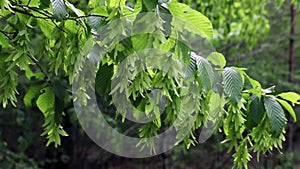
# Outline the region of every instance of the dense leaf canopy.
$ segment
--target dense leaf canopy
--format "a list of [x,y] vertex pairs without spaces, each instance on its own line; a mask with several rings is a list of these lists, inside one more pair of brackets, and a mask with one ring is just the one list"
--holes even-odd
[[[273,87],[264,89],[260,83],[249,76],[244,68],[226,66],[226,59],[222,54],[212,50],[207,53],[197,51],[192,43],[196,37],[219,44],[243,41],[251,48],[269,31],[268,20],[264,15],[268,0],[241,1],[223,1],[211,0],[206,2],[198,1],[191,6],[191,1],[187,0],[182,1],[122,0],[90,0],[87,5],[82,2],[74,5],[71,1],[57,0],[46,1],[32,0],[0,0],[0,101],[4,108],[9,104],[16,106],[23,103],[28,108],[37,107],[44,115],[43,134],[48,139],[47,146],[54,142],[55,147],[61,145],[61,136],[69,136],[62,126],[62,121],[66,114],[64,107],[73,102],[82,106],[88,105],[90,95],[89,90],[95,91],[102,107],[110,108],[118,115],[127,115],[136,119],[148,118],[152,120],[139,127],[138,134],[142,139],[137,146],[142,149],[148,149],[155,155],[155,145],[150,137],[158,135],[165,127],[172,126],[177,132],[175,144],[182,143],[188,148],[198,141],[195,135],[196,131],[205,127],[209,122],[215,125],[214,130],[224,133],[224,143],[229,145],[229,150],[233,150],[234,166],[247,169],[252,152],[265,153],[275,148],[281,149],[286,129],[287,119],[286,109],[296,123],[297,117],[292,107],[300,103],[300,96],[292,91],[274,95]],[[25,82],[28,86],[26,93],[19,93],[18,86]],[[94,82],[84,79],[84,74],[94,75]],[[152,88],[162,91],[154,98],[151,94]],[[165,97],[165,103],[163,111],[157,104]],[[132,103],[136,108],[133,112],[128,109],[128,103]],[[96,65],[97,70],[88,69],[84,72],[87,63],[91,65],[86,67],[91,68]],[[73,83],[81,83],[78,87],[71,89]],[[281,6],[284,1],[278,0],[275,6]],[[240,23],[232,22],[237,18],[242,19]],[[199,12],[191,8],[195,6],[199,7]],[[23,96],[23,100],[18,100],[18,95]],[[129,121],[123,116],[123,122]]]

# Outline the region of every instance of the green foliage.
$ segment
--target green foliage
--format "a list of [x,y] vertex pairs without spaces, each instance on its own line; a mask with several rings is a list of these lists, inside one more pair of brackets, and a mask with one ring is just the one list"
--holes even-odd
[[241,75],[235,69],[231,68],[225,68],[224,71],[224,78],[223,80],[224,84],[224,88],[225,92],[234,104],[239,103],[242,97],[243,80],[242,79]]
[[[192,10],[188,5],[176,2],[177,1],[173,1],[175,2],[169,3],[168,8],[173,15],[176,16],[175,19],[177,19],[177,17],[182,20],[188,23],[185,27],[180,26],[179,28],[182,29],[186,29],[193,33],[201,35],[202,37],[211,39],[213,34],[211,21],[209,21],[207,17],[200,13],[195,10]],[[175,27],[176,30],[176,25],[174,25]]]
[[254,94],[251,97],[250,96],[251,100],[249,108],[248,107],[249,113],[249,117],[252,119],[248,119],[246,120],[250,122],[252,120],[257,124],[259,124],[263,118],[265,114],[265,112],[264,103],[262,98],[260,98]]
[[[243,0],[235,1],[201,0],[193,1],[191,0],[180,0],[183,2],[189,4],[193,8],[201,12],[209,18],[213,24],[215,30],[214,34],[215,38],[214,41],[216,45],[220,44],[220,47],[229,43],[232,49],[238,49],[240,45],[237,43],[244,42],[248,48],[252,48],[256,45],[258,41],[266,36],[270,29],[269,22],[265,16],[267,15],[267,8],[270,2],[269,0],[264,0],[242,1]],[[278,0],[276,3],[278,6],[283,4],[284,0]]]
[[[89,60],[96,64],[101,58],[101,64],[97,65],[96,80],[95,87],[88,81],[81,81],[82,85],[75,100],[88,97],[87,88],[93,88],[102,97],[113,96],[105,99],[109,103],[119,102],[119,113],[131,113],[127,108],[128,103],[132,103],[136,108],[132,116],[137,119],[145,116],[152,120],[139,128],[139,135],[142,139],[137,146],[142,148],[149,147],[155,153],[155,144],[149,137],[157,135],[164,127],[173,125],[177,132],[178,144],[182,143],[188,148],[196,143],[196,130],[207,126],[209,122],[216,124],[214,129],[222,131],[225,137],[224,143],[229,144],[229,150],[233,150],[234,166],[240,168],[247,168],[252,152],[265,153],[276,148],[281,150],[287,121],[283,108],[287,110],[296,122],[297,118],[292,106],[299,104],[300,95],[290,92],[282,93],[274,96],[271,89],[263,89],[261,84],[246,74],[245,69],[234,67],[226,67],[226,59],[221,53],[215,52],[210,53],[206,58],[195,53],[183,35],[183,30],[203,38],[212,39],[220,44],[245,38],[250,47],[257,42],[257,36],[268,32],[268,27],[258,27],[269,22],[263,15],[267,2],[258,0],[245,3],[240,2],[218,1],[218,5],[214,5],[217,1],[209,1],[206,8],[200,0],[197,4],[201,12],[193,9],[187,5],[176,1],[140,1],[127,3],[123,0],[89,0],[87,9],[80,9],[68,1],[60,0],[51,0],[50,4],[34,1],[9,2],[0,0],[1,12],[1,18],[5,18],[0,35],[0,85],[0,101],[5,108],[9,102],[16,107],[18,80],[23,72],[31,84],[24,96],[23,100],[26,107],[37,106],[44,116],[44,134],[48,140],[47,146],[54,142],[55,147],[61,144],[61,136],[68,136],[62,126],[64,110],[69,94],[63,84],[62,79],[67,79],[69,84],[81,78],[79,77],[84,61]],[[165,109],[161,111],[157,104],[166,97]],[[154,99],[150,92],[153,88],[162,91]],[[121,39],[129,31],[136,33],[129,38]],[[150,11],[157,14],[152,18],[142,12]],[[214,39],[212,24],[208,17],[213,21],[216,31]],[[110,25],[102,32],[96,32],[106,24]],[[244,19],[242,23],[231,22],[237,18]],[[81,99],[83,105],[87,104],[87,99]],[[97,51],[98,46],[106,52]],[[133,22],[135,27],[127,29]],[[127,18],[118,22],[121,17]],[[140,31],[148,32],[141,35]],[[182,26],[182,20],[187,24]],[[170,18],[163,15],[170,14]],[[228,15],[232,16],[227,20]]]
[[37,163],[32,159],[25,155],[24,152],[20,153],[16,153],[13,151],[9,149],[8,145],[9,144],[1,139],[0,144],[0,167],[3,168],[10,169],[17,168],[19,169],[24,168],[28,168],[37,169],[39,168]]
[[64,19],[67,15],[68,14],[67,9],[67,7],[64,1],[65,0],[51,0],[51,4],[53,8],[54,13],[53,14],[53,15],[56,19],[60,21]]
[[51,88],[44,88],[43,91],[44,91],[38,98],[36,102],[37,106],[41,111],[43,114],[45,119],[45,123],[42,125],[45,127],[45,131],[41,134],[43,135],[47,135],[47,137],[48,141],[46,145],[50,145],[50,143],[54,142],[56,146],[60,145],[61,141],[60,136],[68,136],[68,134],[64,131],[62,127],[59,123],[57,117],[57,113],[62,113],[60,112],[56,112],[56,106],[58,106],[62,109],[63,105],[58,105],[56,104],[58,99],[55,95]]
[[276,134],[280,134],[282,131],[287,120],[286,118],[283,110],[279,103],[274,98],[270,97],[265,97],[264,99],[264,103],[268,118],[269,118],[270,122],[271,128]]
[[212,52],[207,58],[207,60],[208,60],[213,64],[220,67],[220,68],[224,68],[226,65],[226,61],[224,56],[220,53],[216,52]]

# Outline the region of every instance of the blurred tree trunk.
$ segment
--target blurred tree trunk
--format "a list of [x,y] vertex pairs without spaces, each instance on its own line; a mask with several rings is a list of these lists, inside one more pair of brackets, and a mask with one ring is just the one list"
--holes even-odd
[[[290,24],[290,33],[289,52],[289,81],[292,85],[294,82],[294,74],[295,56],[295,36],[296,18],[296,12],[295,5],[293,4],[291,4],[290,11],[290,15],[291,19]],[[288,139],[288,150],[290,150],[290,152],[293,148],[293,141],[294,131],[293,124],[291,124],[293,120],[289,115],[289,122]]]

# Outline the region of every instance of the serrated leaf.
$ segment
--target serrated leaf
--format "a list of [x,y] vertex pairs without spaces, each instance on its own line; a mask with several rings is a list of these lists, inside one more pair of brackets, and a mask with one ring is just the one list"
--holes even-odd
[[195,73],[197,69],[196,62],[196,61],[191,55],[190,60],[190,62],[188,67],[185,72],[185,79],[189,79],[191,77],[195,76]]
[[172,16],[170,12],[167,8],[163,7],[160,4],[157,9],[158,13],[160,16],[160,17],[163,21],[162,27],[163,25],[163,31],[167,38],[168,37],[171,35],[172,30],[172,26],[171,24],[172,20]]
[[280,97],[291,102],[293,106],[296,104],[300,104],[300,95],[294,92],[284,92],[286,93],[282,93],[278,95]]
[[[177,26],[181,27],[180,29],[186,29],[189,31],[199,35],[205,38],[212,39],[213,35],[213,29],[212,24],[206,16],[195,10],[191,9],[188,5],[174,1],[172,1],[172,2],[168,4],[168,8],[170,11],[175,17],[172,22],[173,26],[177,27]],[[182,28],[182,24],[182,22],[186,22],[185,27]]]
[[102,21],[102,17],[94,16],[89,16],[88,18],[88,22],[91,28],[95,29],[96,31],[98,29]]
[[190,62],[191,48],[189,44],[181,40],[177,40],[175,48],[175,54],[178,58],[182,60],[187,64]]
[[261,121],[265,113],[264,104],[262,99],[261,99],[256,95],[252,95],[251,97],[251,101],[249,109],[249,117],[257,124],[259,124]]
[[211,62],[213,64],[222,68],[226,66],[226,60],[224,56],[220,53],[216,52],[212,52],[207,58],[207,60]]
[[296,114],[292,107],[289,103],[284,100],[276,98],[277,101],[289,112],[292,117],[295,123],[297,121]]
[[274,98],[270,97],[264,97],[264,103],[267,115],[269,119],[271,127],[271,130],[277,134],[280,134],[282,131],[287,121],[287,120],[285,116],[284,112],[281,106]]
[[207,60],[202,57],[197,55],[193,52],[191,54],[191,58],[195,59],[195,61],[200,78],[201,83],[203,88],[205,92],[208,92],[212,87],[212,85],[214,81],[214,73],[212,68],[210,64]]
[[66,5],[64,1],[65,0],[51,0],[51,4],[54,11],[54,15],[55,19],[59,20],[60,21],[64,19],[67,15],[68,13]]
[[227,68],[224,69],[224,73],[223,78],[224,88],[225,92],[228,96],[234,103],[238,103],[241,100],[242,96],[243,81],[241,76],[240,76],[239,72],[232,68],[227,67]]

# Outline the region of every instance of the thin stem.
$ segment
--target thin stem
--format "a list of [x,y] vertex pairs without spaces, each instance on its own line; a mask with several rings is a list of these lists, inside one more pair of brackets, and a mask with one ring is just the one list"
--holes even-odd
[[12,39],[9,35],[10,34],[14,34],[14,32],[6,32],[2,30],[0,30],[0,32],[6,36],[9,40],[13,40]]
[[50,82],[50,78],[46,72],[44,71],[39,63],[39,61],[33,56],[27,53],[27,55],[36,65],[40,70],[46,77],[47,78],[47,82]]

